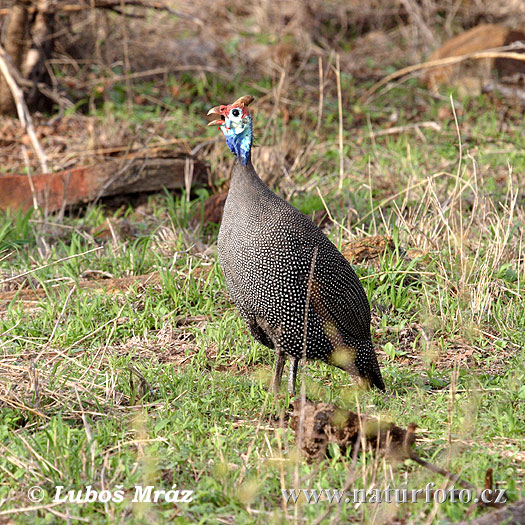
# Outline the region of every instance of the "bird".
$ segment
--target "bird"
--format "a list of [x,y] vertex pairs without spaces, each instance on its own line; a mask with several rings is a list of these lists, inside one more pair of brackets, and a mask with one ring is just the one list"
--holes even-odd
[[276,395],[280,390],[286,356],[290,357],[288,388],[290,394],[295,395],[298,363],[302,359],[320,360],[340,368],[357,378],[358,383],[364,386],[373,386],[385,392],[385,386],[372,342],[370,329],[371,317],[370,307],[365,290],[350,264],[335,246],[312,220],[268,188],[257,174],[250,158],[253,138],[253,116],[248,106],[255,100],[252,95],[244,95],[230,104],[213,107],[207,112],[213,119],[207,126],[217,126],[225,136],[227,146],[235,157],[228,194],[225,203],[217,242],[218,258],[229,294],[253,336],[258,342],[276,352],[272,388]]

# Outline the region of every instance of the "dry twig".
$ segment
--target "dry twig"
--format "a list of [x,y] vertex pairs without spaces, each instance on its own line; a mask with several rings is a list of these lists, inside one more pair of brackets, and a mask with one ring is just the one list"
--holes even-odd
[[40,163],[41,167],[43,173],[49,173],[46,156],[37,138],[31,116],[24,98],[23,92],[14,79],[17,76],[16,69],[9,56],[0,43],[0,70],[4,76],[8,84],[15,102],[19,119],[23,127],[26,131],[29,137]]
[[441,66],[446,66],[459,63],[471,59],[477,60],[491,58],[501,58],[512,59],[521,61],[525,61],[525,54],[517,52],[509,52],[508,49],[515,49],[516,45],[511,45],[496,49],[471,53],[463,55],[448,57],[416,64],[403,68],[383,78],[363,94],[358,101],[359,104],[363,104],[376,92],[383,86],[396,79],[417,71],[425,69],[429,69]]
[[[110,9],[122,14],[118,9],[123,7],[140,7],[150,9],[165,11],[180,18],[186,19],[202,27],[204,24],[203,20],[195,16],[180,12],[169,7],[160,1],[132,0],[95,0],[91,3],[82,2],[74,3],[58,3],[48,8],[47,12],[67,12],[71,13],[88,10],[93,8],[98,9]],[[10,8],[4,8],[0,10],[0,16],[7,15],[10,13]],[[36,8],[31,6],[28,10],[29,13],[35,12]]]

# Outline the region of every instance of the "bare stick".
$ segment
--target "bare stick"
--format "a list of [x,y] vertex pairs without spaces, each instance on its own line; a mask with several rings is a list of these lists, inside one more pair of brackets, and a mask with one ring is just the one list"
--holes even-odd
[[[188,20],[202,27],[204,26],[204,21],[198,17],[175,10],[169,7],[160,1],[132,0],[124,0],[124,6],[133,6],[157,10],[165,11],[180,18]],[[60,11],[73,13],[93,8],[114,10],[116,8],[122,8],[121,0],[95,0],[92,5],[88,5],[79,3],[75,4],[58,4],[49,7],[48,12],[56,12]],[[0,10],[0,16],[10,14],[11,8],[4,8]],[[36,7],[29,7],[27,12],[33,13]],[[125,14],[117,11],[120,14]]]
[[[318,246],[315,246],[313,251],[307,286],[307,290],[305,306],[302,355],[303,361],[306,361],[307,343],[308,315],[312,291],[312,287],[314,283],[314,273],[316,261],[318,253]],[[305,405],[306,403],[306,389],[304,373],[304,366],[301,371],[301,380],[300,403],[298,428],[296,441],[297,445],[297,449],[299,452],[302,448],[304,433]],[[298,453],[294,471],[294,486],[297,491],[300,487],[299,460],[299,455]],[[295,520],[299,522],[299,516],[300,508],[297,504],[295,507]]]
[[77,290],[76,286],[73,286],[69,292],[67,296],[62,309],[56,322],[54,326],[51,334],[48,340],[48,346],[52,341],[53,339],[57,329],[65,313],[66,308],[71,297],[73,293]]
[[23,77],[17,70],[15,75],[15,71],[11,71],[18,85],[24,87],[29,87],[31,88],[36,87],[40,92],[43,95],[54,102],[61,107],[70,108],[74,106],[73,102],[67,98],[61,95],[57,92],[52,90],[49,86],[42,82],[35,82]]
[[110,85],[123,80],[142,78],[164,74],[176,71],[196,71],[213,73],[226,78],[227,74],[214,66],[198,65],[175,65],[167,67],[161,67],[139,72],[131,73],[127,75],[116,75],[109,78],[99,78],[93,79],[83,82],[76,83],[75,87],[79,89],[102,83],[105,85]]
[[420,458],[414,451],[410,445],[412,443],[413,439],[412,439],[416,429],[416,425],[412,423],[407,428],[404,440],[404,446],[405,452],[409,458],[425,468],[426,468],[435,473],[439,474],[466,489],[472,490],[477,494],[477,488],[472,484],[449,471]]
[[41,167],[43,173],[49,173],[46,156],[37,138],[31,116],[24,98],[23,92],[17,84],[14,78],[17,75],[12,72],[17,70],[2,45],[0,43],[0,70],[4,76],[9,87],[15,102],[19,119],[22,125],[29,137],[40,163]]
[[508,86],[500,82],[495,81],[491,79],[483,88],[484,92],[498,91],[505,97],[513,98],[517,98],[521,100],[521,103],[525,105],[525,91],[522,89],[516,87]]
[[417,463],[435,473],[439,474],[464,488],[471,489],[477,493],[477,489],[474,485],[445,469],[426,461],[421,458],[416,454],[412,452],[410,454],[410,458]]
[[40,505],[25,507],[16,508],[0,511],[0,516],[5,516],[13,514],[19,514],[27,512],[33,512],[37,510],[48,510],[52,507],[59,505],[63,505],[63,501],[59,501],[61,502],[47,504],[45,505]]
[[384,136],[389,135],[401,133],[412,130],[417,130],[420,128],[427,128],[431,129],[435,131],[441,131],[441,126],[437,123],[433,121],[425,121],[423,122],[415,123],[402,126],[395,126],[391,128],[380,130],[373,133],[374,137]]
[[27,151],[24,145],[22,145],[21,148],[23,156],[29,183],[33,200],[33,208],[36,212],[38,209],[38,201],[37,196],[34,185],[31,172],[31,168],[28,156]]
[[517,52],[505,52],[500,50],[515,49],[515,45],[501,47],[499,51],[495,50],[476,52],[463,55],[448,57],[440,59],[412,65],[401,69],[383,78],[363,94],[357,102],[361,104],[367,101],[372,94],[391,81],[395,79],[416,71],[433,68],[441,66],[454,64],[471,59],[498,58],[505,58],[525,61],[525,54],[521,54]]
[[46,264],[40,266],[32,269],[11,277],[4,279],[0,281],[0,285],[17,279],[21,277],[25,276],[40,270],[54,265],[64,261],[79,257],[90,253],[98,251],[104,248],[102,245],[98,247],[94,248],[81,253],[68,256]]
[[338,53],[336,56],[336,69],[335,69],[337,85],[338,106],[339,124],[339,133],[338,137],[339,141],[339,159],[340,163],[339,170],[339,184],[338,189],[341,190],[342,188],[344,176],[344,167],[343,144],[343,123],[342,100],[341,82],[340,73],[340,58]]

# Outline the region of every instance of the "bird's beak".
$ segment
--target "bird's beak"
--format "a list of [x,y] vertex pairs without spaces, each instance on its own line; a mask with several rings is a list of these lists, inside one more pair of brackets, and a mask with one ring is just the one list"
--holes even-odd
[[207,116],[210,116],[219,117],[219,119],[216,119],[208,123],[208,126],[223,125],[224,123],[224,118],[222,114],[221,115],[221,110],[220,106],[217,106],[212,108],[208,111]]
[[218,115],[221,115],[221,110],[220,106],[217,106],[212,108],[208,111],[207,116],[209,116],[214,114]]

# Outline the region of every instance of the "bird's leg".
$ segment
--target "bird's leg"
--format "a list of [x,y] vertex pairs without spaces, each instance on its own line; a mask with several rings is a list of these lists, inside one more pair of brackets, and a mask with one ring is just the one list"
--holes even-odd
[[273,391],[276,396],[279,391],[282,379],[283,372],[285,361],[285,355],[284,351],[277,347],[277,354],[272,385]]
[[289,370],[288,385],[288,391],[291,396],[295,396],[296,392],[296,381],[298,366],[299,358],[295,357],[291,357],[290,362]]

